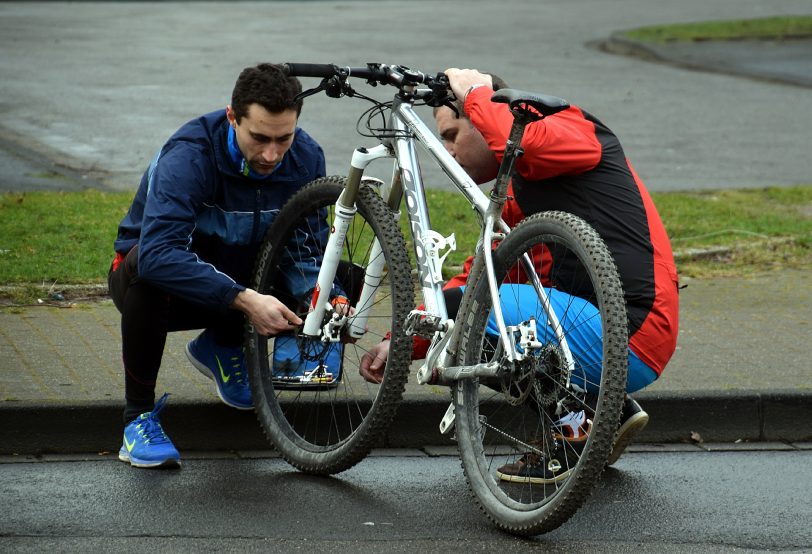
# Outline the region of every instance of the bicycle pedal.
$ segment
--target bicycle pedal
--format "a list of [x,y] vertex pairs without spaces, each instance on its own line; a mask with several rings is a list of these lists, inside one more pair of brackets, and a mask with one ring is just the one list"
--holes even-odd
[[407,317],[405,323],[404,330],[407,335],[412,336],[416,335],[426,339],[431,339],[436,332],[446,330],[447,326],[440,316],[425,311],[417,310],[412,310]]

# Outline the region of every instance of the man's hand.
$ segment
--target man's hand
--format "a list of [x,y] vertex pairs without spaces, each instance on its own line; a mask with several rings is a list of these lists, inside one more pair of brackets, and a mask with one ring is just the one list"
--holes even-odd
[[493,82],[491,76],[472,69],[468,69],[449,68],[445,72],[449,80],[449,84],[455,96],[463,103],[466,95],[473,86],[483,85],[493,89]]
[[302,324],[302,320],[274,296],[261,294],[251,289],[246,289],[238,294],[231,306],[245,313],[251,323],[259,334],[266,336],[276,335],[282,332],[290,331],[296,326]]
[[380,384],[383,379],[383,375],[390,346],[390,340],[384,340],[377,344],[368,352],[362,356],[359,369],[359,374],[367,381],[373,383]]

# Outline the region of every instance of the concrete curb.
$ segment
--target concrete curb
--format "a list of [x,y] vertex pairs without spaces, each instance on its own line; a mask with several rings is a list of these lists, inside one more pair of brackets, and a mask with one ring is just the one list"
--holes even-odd
[[[770,441],[802,442],[812,440],[812,391],[757,391],[640,393],[636,397],[652,418],[636,441],[643,443]],[[4,403],[0,408],[0,419],[3,423],[0,433],[0,454],[31,454],[103,452],[117,451],[121,442],[121,404],[108,402],[77,404]],[[264,450],[269,448],[269,442],[265,437],[253,412],[241,412],[216,402],[180,402],[170,404],[162,422],[180,451]],[[439,433],[438,424],[448,405],[448,400],[437,398],[410,398],[403,401],[393,424],[379,446],[383,448],[418,448],[430,445],[451,445],[453,441]]]
[[812,79],[803,75],[774,72],[763,70],[759,72],[732,64],[727,60],[710,59],[706,56],[693,56],[677,53],[674,48],[661,47],[654,43],[639,42],[628,38],[623,35],[623,30],[611,35],[608,39],[594,42],[591,46],[608,53],[629,56],[644,60],[665,63],[689,69],[736,76],[771,82],[775,82],[805,87],[812,87]]

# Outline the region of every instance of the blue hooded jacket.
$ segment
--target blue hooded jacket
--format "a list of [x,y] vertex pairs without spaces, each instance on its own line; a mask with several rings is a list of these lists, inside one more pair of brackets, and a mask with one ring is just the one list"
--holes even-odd
[[[297,128],[292,145],[280,164],[268,178],[256,179],[242,175],[228,148],[229,125],[225,110],[219,110],[188,122],[167,141],[144,174],[129,211],[120,224],[114,247],[117,253],[125,254],[138,244],[138,278],[174,296],[215,309],[226,310],[249,282],[259,248],[269,226],[287,200],[307,183],[326,174],[323,150],[304,130]],[[293,261],[310,274],[317,273],[321,257]],[[305,247],[310,243],[326,244],[327,226],[321,226],[325,231],[322,237],[308,236],[300,240]],[[304,294],[305,282],[288,282],[293,294]],[[288,280],[295,280],[293,270]]]

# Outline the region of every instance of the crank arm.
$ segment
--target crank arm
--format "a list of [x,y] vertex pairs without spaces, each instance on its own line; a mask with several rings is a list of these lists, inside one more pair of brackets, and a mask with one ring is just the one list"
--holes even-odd
[[478,378],[492,378],[497,376],[500,370],[500,364],[497,362],[490,362],[467,366],[436,367],[437,381],[432,384],[446,385],[450,385],[459,380]]

